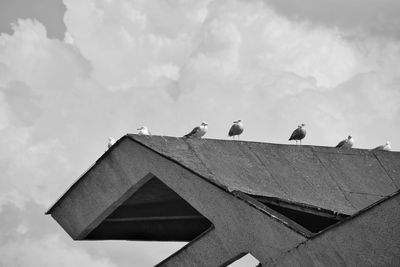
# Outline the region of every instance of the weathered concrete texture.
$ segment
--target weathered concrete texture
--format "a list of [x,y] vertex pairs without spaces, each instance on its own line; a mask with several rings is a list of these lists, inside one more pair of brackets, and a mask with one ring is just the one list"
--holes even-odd
[[[176,225],[185,225],[187,216],[204,217],[213,225],[208,231],[162,262],[159,266],[221,266],[246,253],[251,253],[264,265],[327,265],[334,264],[351,265],[359,260],[357,253],[374,253],[370,248],[378,252],[380,261],[390,264],[398,260],[399,250],[399,202],[398,197],[388,200],[344,223],[336,225],[307,241],[310,236],[278,212],[272,211],[244,193],[290,201],[294,205],[303,204],[352,215],[399,190],[400,176],[400,152],[374,152],[356,149],[344,150],[323,147],[279,145],[262,143],[201,139],[186,139],[169,137],[128,135],[121,139],[98,160],[55,204],[48,212],[66,231],[74,239],[123,239],[119,229],[124,229],[128,239],[174,240],[174,234],[165,235],[164,231],[178,231]],[[186,207],[177,213],[169,205],[167,210],[154,208],[149,214],[137,206],[178,199],[171,191],[179,195],[179,207]],[[146,225],[146,219],[152,220],[157,230],[143,237],[138,229],[130,230],[128,223],[142,221],[137,224],[144,231],[152,232]],[[193,237],[205,227],[196,227],[176,236],[177,240]],[[366,255],[363,264],[379,263],[370,255]],[[183,219],[176,224],[171,225],[173,215]],[[169,223],[157,223],[164,220]]]
[[153,177],[156,177],[173,190],[213,224],[212,230],[163,262],[164,266],[219,266],[244,253],[250,252],[256,257],[263,261],[274,258],[307,239],[304,236],[286,226],[280,219],[259,211],[233,195],[225,191],[180,165],[126,137],[119,142],[98,161],[94,167],[90,170],[68,190],[66,194],[48,211],[74,239],[85,239],[106,221],[115,209],[126,201]]
[[208,180],[229,191],[237,190],[248,194],[278,198],[324,208],[330,210],[347,214],[352,214],[370,205],[383,197],[391,194],[400,189],[400,152],[376,152],[358,149],[345,150],[336,148],[271,144],[265,143],[203,139],[189,139],[168,137],[128,135],[133,140],[142,144],[192,170]]
[[400,193],[353,218],[309,240],[297,247],[284,254],[271,265],[278,266],[400,266]]

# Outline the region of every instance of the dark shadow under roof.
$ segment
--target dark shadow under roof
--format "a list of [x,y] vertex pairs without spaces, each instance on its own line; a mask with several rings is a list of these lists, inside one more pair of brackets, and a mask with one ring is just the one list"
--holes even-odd
[[208,139],[189,139],[172,137],[152,136],[141,136],[129,134],[129,138],[174,161],[229,192],[238,191],[248,194],[281,199],[292,202],[313,206],[346,214],[352,214],[393,193],[400,189],[400,153],[396,152],[376,151],[357,149],[343,150],[336,148],[324,147],[287,145],[253,142],[235,141]]
[[184,241],[189,242],[204,232],[212,227],[211,222],[201,214],[175,192],[154,176],[149,175],[151,178],[133,194],[119,206],[92,231],[84,238],[87,240],[123,240],[162,241]]

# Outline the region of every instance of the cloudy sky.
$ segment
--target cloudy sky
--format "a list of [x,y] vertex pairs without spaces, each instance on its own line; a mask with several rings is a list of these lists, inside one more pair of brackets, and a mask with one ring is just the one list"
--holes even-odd
[[70,184],[104,152],[108,136],[120,137],[146,124],[154,134],[180,136],[202,121],[210,123],[207,137],[225,139],[232,120],[243,119],[246,129],[241,139],[287,144],[290,133],[299,123],[306,123],[308,131],[304,144],[332,146],[350,134],[354,136],[356,148],[371,148],[390,140],[394,150],[400,150],[400,2],[396,0],[323,0],[186,1],[80,0],[0,0],[0,202],[0,266],[143,266],[155,264],[184,244],[125,242],[75,242],[44,212]]

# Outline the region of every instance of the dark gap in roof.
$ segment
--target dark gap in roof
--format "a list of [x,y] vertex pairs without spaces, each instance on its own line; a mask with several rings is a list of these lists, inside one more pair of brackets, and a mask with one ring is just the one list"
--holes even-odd
[[108,239],[123,240],[162,241],[191,241],[211,227],[212,223],[175,192],[161,181],[154,176],[140,188],[113,212],[96,228],[87,236],[87,240],[103,240]]
[[349,216],[345,214],[336,213],[332,211],[316,207],[306,205],[299,203],[288,202],[283,200],[268,197],[249,195],[253,198],[260,202],[266,206],[282,215],[287,218],[295,222],[308,230],[313,233],[317,233],[342,220]]

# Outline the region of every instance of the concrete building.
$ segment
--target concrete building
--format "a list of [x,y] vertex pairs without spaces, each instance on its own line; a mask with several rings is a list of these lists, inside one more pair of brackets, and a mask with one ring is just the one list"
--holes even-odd
[[328,147],[286,145],[252,142],[200,139],[186,139],[170,137],[126,135],[98,159],[96,163],[71,186],[67,191],[47,212],[53,217],[74,240],[134,240],[189,241],[187,245],[160,263],[159,266],[226,266],[249,253],[265,266],[400,266],[400,153],[357,149],[344,150]]

